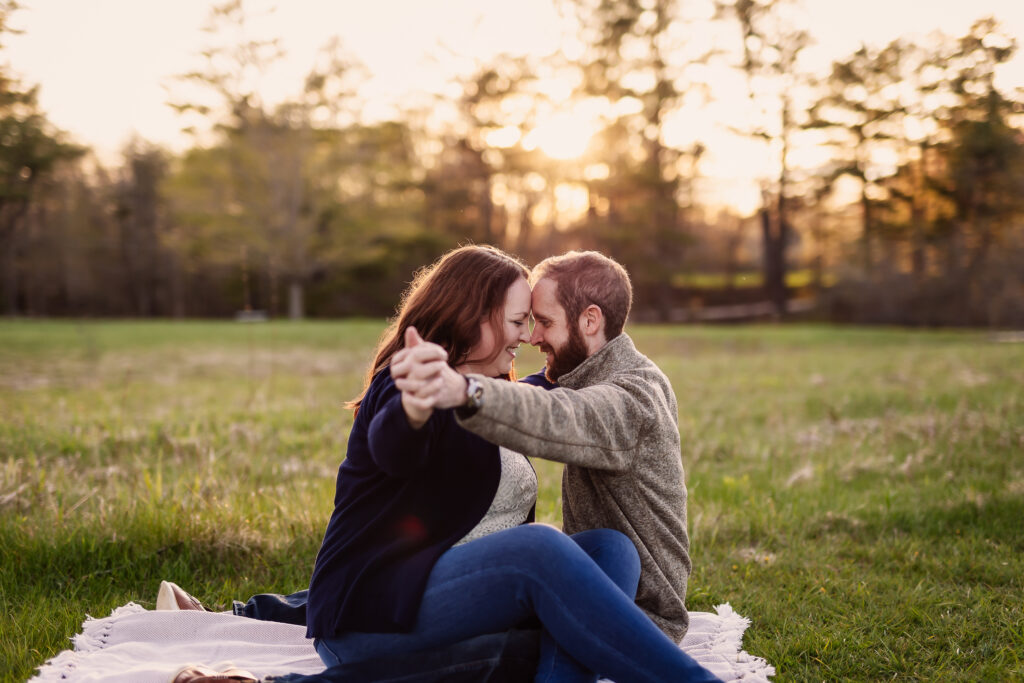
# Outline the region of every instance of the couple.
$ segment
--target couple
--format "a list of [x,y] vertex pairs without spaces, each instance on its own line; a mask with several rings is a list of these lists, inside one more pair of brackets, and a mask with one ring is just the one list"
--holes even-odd
[[[382,338],[361,396],[350,404],[356,411],[345,460],[339,468],[334,510],[317,557],[306,600],[307,632],[328,669],[323,680],[374,680],[404,655],[452,650],[531,627],[540,631],[539,659],[531,663],[536,681],[595,681],[600,674],[618,682],[718,680],[677,647],[689,623],[683,600],[690,567],[676,401],[666,376],[621,332],[631,305],[631,284],[623,267],[597,252],[572,252],[542,261],[531,274],[518,260],[492,247],[468,246],[454,250],[418,274],[405,295],[397,318]],[[566,463],[562,484],[564,532],[532,522],[538,482],[526,455]],[[545,370],[515,383],[513,361],[522,341],[536,345],[547,354]]]

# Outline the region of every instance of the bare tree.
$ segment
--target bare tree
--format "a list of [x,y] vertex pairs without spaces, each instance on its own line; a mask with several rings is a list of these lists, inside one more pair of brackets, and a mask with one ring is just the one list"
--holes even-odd
[[759,212],[763,246],[763,268],[765,288],[778,316],[785,316],[788,295],[786,281],[787,265],[786,252],[792,228],[789,203],[792,180],[789,156],[794,136],[803,123],[794,100],[796,90],[810,79],[799,70],[798,57],[812,41],[807,31],[795,27],[787,12],[792,6],[791,0],[731,0],[716,3],[718,18],[734,18],[740,30],[742,41],[742,59],[740,65],[747,79],[749,97],[754,109],[764,112],[763,121],[750,128],[745,134],[762,141],[774,150],[778,170],[775,179],[764,179],[761,184],[762,203]]

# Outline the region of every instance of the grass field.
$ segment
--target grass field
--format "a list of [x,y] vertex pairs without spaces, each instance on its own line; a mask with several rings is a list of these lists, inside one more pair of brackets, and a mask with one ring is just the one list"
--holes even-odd
[[[694,566],[688,603],[694,611],[726,602],[754,621],[743,643],[748,652],[766,657],[779,670],[777,680],[1024,680],[1024,344],[994,344],[982,333],[767,326],[726,328],[637,327],[630,330],[638,346],[670,375],[679,400]],[[305,324],[0,322],[0,671],[7,680],[25,680],[38,665],[67,646],[86,614],[101,616],[131,599],[152,608],[160,579],[175,580],[215,608],[260,591],[289,591],[305,586],[331,506],[336,468],[343,456],[351,418],[341,405],[358,391],[380,321]],[[539,519],[559,522],[559,465],[537,462],[541,480]],[[523,353],[521,370],[540,367],[538,354]]]

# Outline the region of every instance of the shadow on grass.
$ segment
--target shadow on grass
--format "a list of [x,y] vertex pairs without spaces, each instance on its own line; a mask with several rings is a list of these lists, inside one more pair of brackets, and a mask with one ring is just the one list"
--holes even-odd
[[4,573],[0,584],[21,589],[36,588],[64,597],[91,593],[98,589],[125,592],[154,593],[161,579],[208,583],[242,581],[272,582],[278,578],[288,577],[293,584],[307,581],[318,547],[315,534],[299,534],[289,539],[277,539],[272,543],[243,543],[231,538],[218,537],[215,530],[206,529],[193,536],[183,530],[143,524],[121,526],[113,536],[101,529],[82,527],[54,538],[20,532],[7,527],[0,532]]
[[886,514],[867,519],[867,532],[882,533],[893,530],[928,539],[954,539],[958,536],[989,540],[999,545],[1005,545],[1017,552],[1024,551],[1024,497],[1002,494],[980,499],[976,502],[939,502],[932,505],[919,507],[898,507]]

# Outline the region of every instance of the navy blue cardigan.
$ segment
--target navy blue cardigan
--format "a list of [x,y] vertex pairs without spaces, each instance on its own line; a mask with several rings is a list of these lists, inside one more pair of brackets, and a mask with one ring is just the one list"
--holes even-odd
[[[400,632],[412,629],[429,573],[439,556],[467,534],[486,513],[496,492],[500,476],[499,448],[458,426],[452,410],[436,410],[420,430],[411,429],[401,405],[401,397],[386,367],[373,378],[351,430],[346,457],[338,471],[334,511],[327,527],[310,582],[307,609],[307,637],[329,638],[345,631]],[[532,376],[523,381],[545,385]]]

